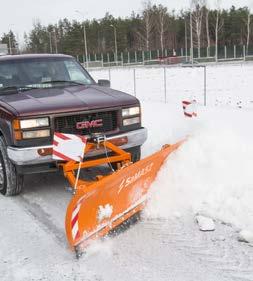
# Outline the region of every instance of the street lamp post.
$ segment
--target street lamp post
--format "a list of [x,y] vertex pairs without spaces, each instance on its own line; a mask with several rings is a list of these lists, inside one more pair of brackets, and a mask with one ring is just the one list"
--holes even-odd
[[11,43],[12,45],[10,33],[8,38],[9,40],[9,54],[12,55],[12,48]]
[[50,49],[50,53],[53,53],[52,42],[52,36],[50,30],[49,32],[49,39]]
[[116,64],[117,64],[118,58],[117,42],[117,31],[115,26],[111,24],[110,26],[113,27],[114,31],[114,35],[115,47],[115,56],[114,54]]
[[186,63],[188,60],[188,40],[187,29],[187,25],[186,16],[185,18],[185,49]]
[[54,34],[55,48],[55,53],[57,54],[58,53],[58,49],[57,40],[56,27],[54,30]]
[[86,66],[88,69],[89,65],[88,55],[87,44],[86,29],[85,25],[84,14],[78,10],[75,11],[75,12],[80,14],[83,18],[83,30],[84,44],[85,54]]

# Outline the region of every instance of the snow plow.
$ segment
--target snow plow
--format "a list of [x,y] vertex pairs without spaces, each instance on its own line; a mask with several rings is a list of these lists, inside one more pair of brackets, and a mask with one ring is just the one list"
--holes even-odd
[[[77,257],[80,257],[87,247],[93,241],[104,236],[128,219],[142,210],[145,206],[149,189],[157,174],[161,166],[170,153],[174,152],[183,142],[179,142],[173,145],[166,145],[159,151],[146,158],[134,163],[131,162],[131,154],[121,149],[117,146],[103,138],[97,138],[86,142],[84,154],[101,148],[105,150],[106,156],[101,158],[79,162],[71,160],[59,164],[71,186],[73,191],[73,196],[68,206],[65,221],[65,226],[67,238],[71,248],[75,250]],[[96,175],[95,180],[90,180],[80,179],[80,170],[108,164],[118,168],[107,175]]]

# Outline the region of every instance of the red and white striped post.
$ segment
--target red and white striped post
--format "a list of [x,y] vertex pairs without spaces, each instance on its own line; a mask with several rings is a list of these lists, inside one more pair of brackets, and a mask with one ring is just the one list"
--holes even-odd
[[197,117],[196,104],[197,103],[196,100],[188,101],[184,100],[183,102],[182,100],[182,104],[184,112],[185,117],[191,118],[196,117]]

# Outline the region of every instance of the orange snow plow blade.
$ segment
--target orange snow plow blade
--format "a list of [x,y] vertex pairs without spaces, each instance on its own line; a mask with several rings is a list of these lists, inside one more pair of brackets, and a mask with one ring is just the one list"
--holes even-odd
[[[179,142],[173,145],[166,145],[161,150],[146,158],[135,163],[130,162],[130,154],[122,150],[110,143],[105,141],[103,144],[113,151],[116,155],[109,157],[110,162],[117,162],[121,161],[122,165],[117,171],[107,176],[98,176],[97,181],[89,182],[79,180],[73,197],[68,206],[66,215],[65,224],[67,238],[71,246],[76,250],[77,256],[84,251],[87,246],[94,240],[104,236],[110,231],[135,214],[142,210],[145,206],[147,198],[147,194],[161,166],[170,153],[174,152],[183,142]],[[68,162],[62,165],[65,176],[67,177],[72,186],[74,186],[75,178],[75,173],[72,171],[78,169],[78,163],[72,162]],[[82,168],[87,167],[92,167],[108,162],[108,158],[94,160],[89,160],[81,164]]]

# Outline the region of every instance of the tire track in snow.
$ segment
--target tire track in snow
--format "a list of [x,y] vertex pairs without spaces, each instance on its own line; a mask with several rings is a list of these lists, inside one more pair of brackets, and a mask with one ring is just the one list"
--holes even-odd
[[234,281],[253,281],[253,259],[250,257],[253,256],[253,248],[245,244],[239,243],[236,239],[236,235],[231,227],[218,223],[216,225],[216,232],[200,232],[194,223],[194,219],[190,217],[182,219],[153,220],[147,219],[144,222],[150,230],[156,230],[161,233],[157,233],[160,238],[165,239],[167,244],[173,244],[177,249],[190,257],[198,262],[205,264],[208,268],[212,268],[220,272],[222,276]]
[[20,195],[17,199],[17,203],[18,203],[23,207],[25,211],[29,214],[42,226],[44,230],[53,234],[57,242],[62,246],[64,245],[65,248],[67,248],[66,238],[65,237],[65,233],[55,224],[54,223],[51,216],[43,210],[43,209],[38,203],[34,202],[32,202],[22,195]]

